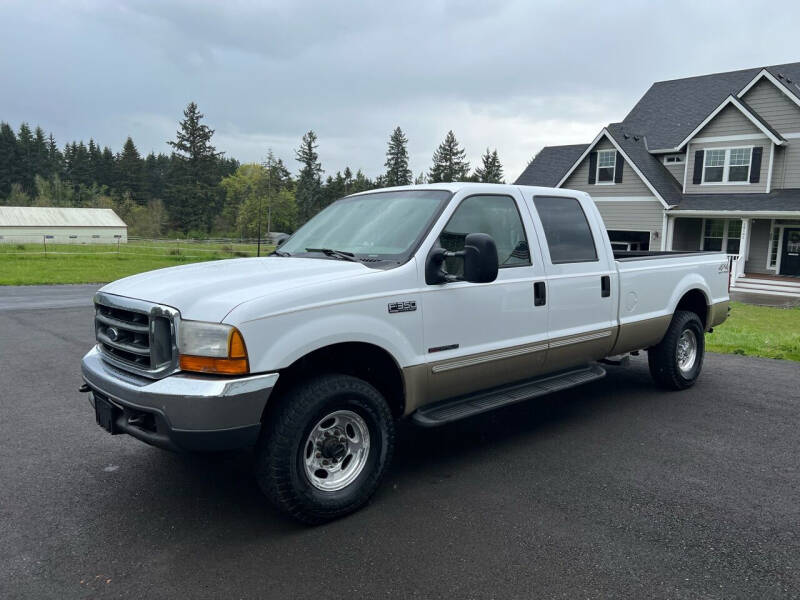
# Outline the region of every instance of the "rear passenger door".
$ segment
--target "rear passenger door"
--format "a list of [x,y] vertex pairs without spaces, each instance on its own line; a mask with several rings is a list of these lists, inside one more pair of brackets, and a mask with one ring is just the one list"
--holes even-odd
[[617,272],[604,244],[605,231],[601,225],[600,216],[592,202],[587,196],[534,195],[526,199],[541,240],[541,248],[547,274],[547,289],[549,346],[546,364],[548,372],[575,366],[607,356],[613,346],[616,334]]

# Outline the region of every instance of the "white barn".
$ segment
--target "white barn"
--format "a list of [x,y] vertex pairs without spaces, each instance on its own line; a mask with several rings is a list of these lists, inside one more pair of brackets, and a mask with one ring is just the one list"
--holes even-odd
[[95,208],[26,207],[0,206],[0,243],[40,243],[46,239],[47,243],[127,243],[127,226],[112,209]]

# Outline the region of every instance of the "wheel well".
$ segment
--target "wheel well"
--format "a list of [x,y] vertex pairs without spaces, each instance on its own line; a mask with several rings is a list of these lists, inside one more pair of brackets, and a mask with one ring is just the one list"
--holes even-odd
[[[405,391],[402,371],[392,356],[386,350],[373,344],[357,342],[350,342],[331,345],[316,350],[297,360],[287,368],[280,370],[280,376],[271,397],[279,398],[282,391],[311,377],[324,373],[342,373],[363,379],[375,387],[386,399],[395,417],[401,416],[405,408]],[[265,411],[275,404],[270,401],[267,405]]]
[[698,289],[692,289],[684,294],[676,306],[676,311],[680,310],[691,311],[698,315],[705,329],[707,325],[708,305],[704,293]]

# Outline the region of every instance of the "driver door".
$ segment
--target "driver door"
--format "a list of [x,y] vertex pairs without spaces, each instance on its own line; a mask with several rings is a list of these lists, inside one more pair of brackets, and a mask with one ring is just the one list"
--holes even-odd
[[[448,398],[532,377],[542,372],[546,357],[548,306],[534,300],[534,283],[543,286],[545,279],[543,267],[539,260],[538,242],[528,211],[520,210],[522,198],[505,194],[501,195],[480,194],[463,197],[438,236],[438,244],[447,250],[456,251],[463,249],[465,236],[470,233],[486,233],[494,239],[498,249],[499,269],[497,280],[490,283],[472,283],[461,281],[426,286],[422,295],[424,335],[429,386],[427,402]],[[444,270],[458,276],[464,271],[460,258],[447,258]]]

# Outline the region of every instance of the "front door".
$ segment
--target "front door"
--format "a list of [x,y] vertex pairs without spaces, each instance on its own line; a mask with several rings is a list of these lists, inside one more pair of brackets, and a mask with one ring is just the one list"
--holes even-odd
[[[497,279],[490,283],[472,283],[461,281],[425,286],[422,310],[429,385],[426,400],[433,401],[505,384],[537,375],[542,372],[547,348],[547,315],[550,303],[535,302],[534,284],[546,280],[538,252],[530,252],[539,246],[529,213],[520,210],[521,198],[509,195],[479,194],[455,200],[457,206],[438,236],[438,244],[447,250],[456,251],[463,249],[465,236],[470,233],[485,233],[491,235],[496,242],[500,267]],[[463,266],[459,258],[446,259],[446,272],[458,276]]]
[[783,275],[800,276],[800,228],[790,229],[790,228],[784,229],[780,274]]

